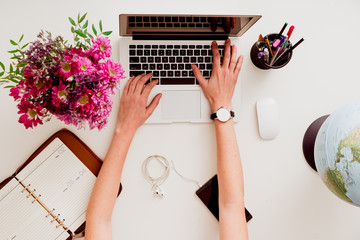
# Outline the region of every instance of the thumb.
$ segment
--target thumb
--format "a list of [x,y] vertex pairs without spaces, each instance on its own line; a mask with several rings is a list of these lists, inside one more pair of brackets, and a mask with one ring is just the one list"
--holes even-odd
[[150,104],[146,109],[146,118],[150,117],[153,112],[159,103],[160,100],[162,96],[162,94],[160,93],[156,95],[153,99]]

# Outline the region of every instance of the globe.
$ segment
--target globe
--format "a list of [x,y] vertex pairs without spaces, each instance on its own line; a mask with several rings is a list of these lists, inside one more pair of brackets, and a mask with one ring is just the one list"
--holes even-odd
[[[305,134],[303,144],[304,154],[311,166],[314,158],[315,165],[314,169],[317,170],[325,185],[337,196],[341,199],[349,203],[360,206],[360,101],[356,101],[345,105],[333,113],[329,116],[324,116],[318,119],[310,126]],[[311,154],[308,150],[312,147],[313,151],[313,159],[308,159]]]

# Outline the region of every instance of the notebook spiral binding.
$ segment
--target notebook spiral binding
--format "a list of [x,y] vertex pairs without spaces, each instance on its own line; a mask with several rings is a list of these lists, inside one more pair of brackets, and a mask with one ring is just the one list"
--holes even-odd
[[56,228],[57,228],[61,227],[66,231],[70,230],[64,225],[65,219],[60,220],[60,214],[55,215],[55,209],[50,210],[44,203],[40,200],[41,194],[37,195],[35,194],[36,190],[37,189],[31,189],[31,184],[29,184],[26,186],[18,179],[15,177],[14,177],[19,183],[23,188],[21,192],[22,193],[26,192],[28,193],[26,197],[27,198],[28,198],[32,197],[33,199],[31,203],[33,204],[36,202],[40,204],[47,212],[48,213],[45,217],[47,218],[50,217],[53,219],[49,222],[53,223],[55,222],[57,223]]

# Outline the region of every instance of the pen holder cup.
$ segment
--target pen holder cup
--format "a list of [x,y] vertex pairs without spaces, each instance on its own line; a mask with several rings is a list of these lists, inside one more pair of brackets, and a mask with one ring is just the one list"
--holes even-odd
[[[292,52],[287,53],[287,56],[282,57],[281,60],[280,60],[276,62],[272,65],[269,64],[271,60],[271,53],[269,53],[269,63],[266,62],[264,56],[258,57],[259,50],[260,47],[260,49],[265,46],[266,42],[260,42],[260,45],[258,49],[258,47],[257,42],[255,42],[251,49],[250,54],[251,59],[254,65],[261,69],[267,70],[268,69],[278,69],[283,67],[288,64],[288,63],[291,59],[292,55]],[[275,33],[273,33],[265,36],[264,38],[269,40],[270,44],[277,39],[279,39],[279,34]],[[291,46],[291,42],[289,40],[287,45],[290,47]],[[272,48],[273,52],[276,50]],[[283,37],[285,36],[281,36],[280,39]],[[281,54],[279,52],[278,56]]]

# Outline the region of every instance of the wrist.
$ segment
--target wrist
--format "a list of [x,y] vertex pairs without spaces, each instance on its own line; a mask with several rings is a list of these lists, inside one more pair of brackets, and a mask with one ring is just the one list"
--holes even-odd
[[136,129],[128,127],[127,127],[123,125],[118,124],[115,129],[114,133],[114,137],[119,137],[119,136],[131,138],[132,139],[136,132]]
[[227,102],[218,102],[214,103],[211,103],[211,107],[212,113],[216,112],[218,109],[222,107],[227,108],[227,109],[232,110],[232,104]]

